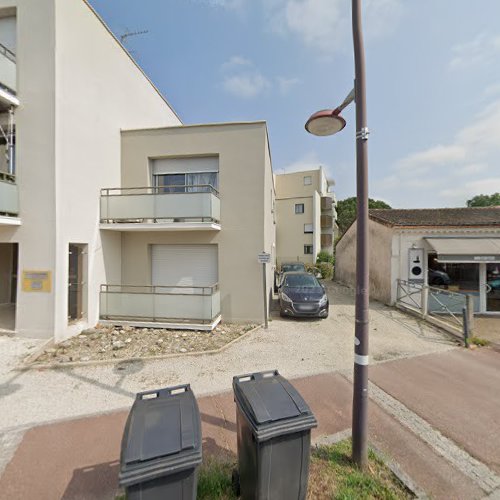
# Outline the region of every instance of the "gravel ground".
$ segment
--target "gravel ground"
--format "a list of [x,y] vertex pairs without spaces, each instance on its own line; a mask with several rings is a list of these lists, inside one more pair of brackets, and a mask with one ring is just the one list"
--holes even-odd
[[[50,370],[11,371],[0,374],[0,431],[59,419],[129,407],[137,391],[190,382],[197,396],[230,390],[233,375],[276,368],[285,376],[291,378],[326,372],[352,369],[353,361],[354,300],[351,290],[331,282],[327,282],[331,306],[329,318],[324,320],[289,320],[273,317],[268,330],[259,328],[221,353],[211,355],[205,354],[156,360],[129,362],[122,361],[114,364]],[[370,306],[371,324],[371,360],[375,363],[397,358],[414,356],[451,349],[456,344],[437,329],[401,312],[374,302]],[[10,337],[7,342],[17,342]]]
[[195,331],[135,328],[128,326],[121,328],[99,326],[85,330],[79,335],[46,350],[36,359],[36,363],[64,363],[78,361],[86,362],[96,360],[136,358],[216,350],[236,339],[258,325],[250,324],[235,324],[226,323],[218,325],[212,332],[202,331]]

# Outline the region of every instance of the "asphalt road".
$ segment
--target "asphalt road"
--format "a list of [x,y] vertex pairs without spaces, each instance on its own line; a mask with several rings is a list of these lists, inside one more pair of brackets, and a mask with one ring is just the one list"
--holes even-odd
[[370,373],[371,381],[402,403],[416,414],[422,417],[436,429],[456,443],[471,455],[487,465],[492,470],[500,475],[500,353],[491,349],[484,348],[471,351],[462,349],[408,359],[393,361],[372,367]]

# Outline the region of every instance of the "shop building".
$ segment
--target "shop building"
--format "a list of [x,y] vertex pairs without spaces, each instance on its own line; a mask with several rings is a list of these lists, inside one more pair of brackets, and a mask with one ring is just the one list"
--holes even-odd
[[[370,296],[392,306],[396,303],[398,279],[417,285],[437,287],[474,296],[474,313],[500,315],[500,206],[479,208],[402,209],[378,209],[370,210],[369,230]],[[356,221],[337,244],[336,256],[335,280],[354,286],[355,273]]]

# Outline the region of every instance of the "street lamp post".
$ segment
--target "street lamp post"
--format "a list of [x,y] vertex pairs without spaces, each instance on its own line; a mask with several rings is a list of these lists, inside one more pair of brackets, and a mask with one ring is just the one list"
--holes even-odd
[[313,114],[306,123],[306,130],[315,135],[323,136],[335,134],[345,128],[346,122],[340,115],[341,111],[354,100],[356,105],[356,139],[357,205],[356,267],[354,370],[352,424],[352,456],[355,463],[361,468],[366,468],[368,457],[367,437],[368,431],[368,385],[369,319],[368,315],[369,303],[368,227],[368,184],[367,141],[369,132],[366,123],[365,61],[361,21],[361,0],[352,0],[352,22],[355,69],[355,87],[340,106],[332,110],[323,110]]

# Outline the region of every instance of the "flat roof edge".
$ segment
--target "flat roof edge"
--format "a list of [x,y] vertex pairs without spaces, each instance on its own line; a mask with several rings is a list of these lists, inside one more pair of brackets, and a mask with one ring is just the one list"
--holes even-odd
[[129,133],[151,131],[153,131],[193,128],[210,127],[230,126],[261,125],[265,125],[267,129],[267,120],[259,120],[257,121],[249,121],[227,122],[200,123],[198,124],[186,124],[167,126],[153,127],[149,128],[127,129],[121,129],[121,133]]

